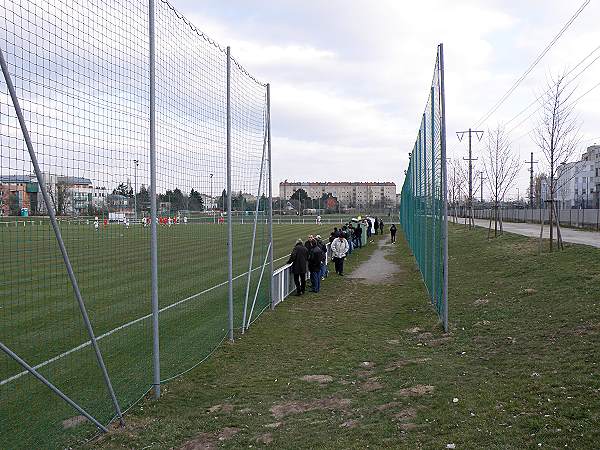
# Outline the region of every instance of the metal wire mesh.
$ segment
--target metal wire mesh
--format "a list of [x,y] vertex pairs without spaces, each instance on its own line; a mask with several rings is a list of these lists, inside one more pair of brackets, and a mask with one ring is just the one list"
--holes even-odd
[[[39,186],[45,185],[110,379],[122,410],[147,393],[152,384],[152,348],[150,262],[149,47],[148,0],[108,1],[48,0],[44,1],[0,1],[0,42],[43,175],[37,179],[4,78],[0,79],[0,243],[3,252],[0,273],[0,341],[35,368],[49,381],[104,425],[115,417],[115,409],[76,301]],[[155,4],[156,56],[156,152],[161,378],[164,382],[196,366],[220,344],[227,334],[227,231],[222,192],[226,189],[227,155],[227,56],[224,49],[197,30],[164,0]],[[242,328],[243,307],[247,296],[247,323],[269,306],[269,179],[265,150],[267,121],[266,88],[233,59],[231,66],[231,149],[232,159],[234,319],[236,328]],[[95,428],[6,354],[0,351],[0,448],[35,448],[64,446]]]
[[417,138],[410,156],[410,161],[401,192],[400,222],[408,242],[412,250],[433,304],[446,331],[448,327],[447,318],[448,311],[447,302],[447,219],[446,198],[447,194],[446,179],[445,132],[443,70],[443,47],[439,45],[437,55],[433,78],[429,95],[422,118]]

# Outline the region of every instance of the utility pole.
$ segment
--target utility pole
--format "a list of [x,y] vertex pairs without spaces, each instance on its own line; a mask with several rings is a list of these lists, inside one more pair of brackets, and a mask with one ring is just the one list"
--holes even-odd
[[469,127],[468,131],[461,131],[456,133],[460,143],[464,136],[464,134],[468,133],[468,147],[469,157],[462,159],[469,162],[469,171],[468,169],[469,183],[468,207],[469,213],[469,228],[474,228],[473,211],[473,193],[472,162],[478,159],[472,157],[472,135],[474,132],[479,142],[483,138],[484,131],[473,130]]
[[482,205],[483,203],[483,181],[487,179],[483,177],[483,171],[480,171],[480,201]]
[[530,164],[530,168],[527,170],[530,171],[530,191],[529,195],[530,201],[530,208],[533,209],[534,207],[534,170],[533,165],[538,163],[538,161],[534,161],[533,158],[533,152],[531,152],[530,161],[525,161],[526,164]]

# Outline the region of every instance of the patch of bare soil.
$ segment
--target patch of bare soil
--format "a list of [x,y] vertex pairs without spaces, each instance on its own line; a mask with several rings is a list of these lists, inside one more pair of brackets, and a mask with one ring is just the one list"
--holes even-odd
[[382,412],[387,410],[390,409],[396,408],[402,405],[400,402],[391,402],[380,405],[378,405],[375,409],[378,411]]
[[73,428],[83,423],[87,422],[88,419],[84,416],[82,415],[78,415],[65,420],[62,423],[63,429],[68,429]]
[[268,445],[272,443],[273,441],[273,437],[271,433],[265,433],[261,435],[256,439],[257,444],[258,443]]
[[325,384],[329,383],[333,381],[333,377],[329,375],[306,375],[302,377],[301,376],[301,380],[309,382],[315,382],[321,384]]
[[592,335],[600,333],[600,323],[595,323],[590,322],[580,325],[573,329],[573,335],[578,336],[585,336]]
[[473,303],[475,306],[484,305],[489,303],[489,299],[485,298],[480,298],[476,300]]
[[234,408],[233,405],[229,404],[218,404],[213,406],[208,409],[208,412],[213,413],[217,413],[221,412],[225,413],[229,413],[233,412]]
[[406,408],[397,413],[393,416],[395,420],[403,422],[411,420],[415,418],[417,413],[416,409],[414,408]]
[[348,419],[350,420],[347,420],[340,425],[340,428],[350,428],[348,429],[356,428],[358,425],[359,424],[357,420],[352,419]]
[[430,394],[434,392],[434,386],[428,385],[416,385],[411,387],[405,388],[398,391],[398,395],[405,397],[409,397],[420,396]]
[[421,364],[427,362],[431,360],[431,358],[415,358],[413,359],[406,359],[395,361],[389,364],[384,370],[387,372],[391,372],[409,365],[416,364]]
[[406,330],[405,331],[405,332],[413,334],[416,334],[421,332],[424,331],[424,330],[417,326]]
[[351,403],[351,399],[335,398],[325,398],[327,399],[322,399],[310,401],[293,401],[277,404],[270,408],[271,412],[276,419],[279,419],[290,415],[303,413],[316,410],[343,410],[348,408]]
[[382,389],[384,388],[383,384],[379,382],[377,378],[369,378],[369,379],[360,385],[360,389],[366,392],[370,392]]
[[227,427],[216,433],[208,433],[204,432],[199,434],[191,440],[188,441],[181,446],[179,450],[212,450],[217,448],[219,442],[227,441],[237,434],[240,430],[239,428],[231,427]]

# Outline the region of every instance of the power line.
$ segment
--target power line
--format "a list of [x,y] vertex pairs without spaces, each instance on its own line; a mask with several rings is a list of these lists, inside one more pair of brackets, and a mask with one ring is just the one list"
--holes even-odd
[[[532,106],[536,104],[543,96],[552,89],[548,89],[534,100],[525,108],[506,122],[503,124],[506,126],[508,125],[526,111]],[[567,77],[581,65],[586,60],[597,51],[600,49],[600,46],[598,46],[587,55],[574,66],[570,71],[565,74],[565,77]],[[600,54],[589,63],[589,64],[570,80],[567,83],[567,85],[576,79],[581,75],[593,64],[600,59]],[[514,129],[519,126],[512,128]]]
[[517,88],[521,83],[537,65],[566,31],[575,20],[587,6],[590,2],[590,0],[586,0],[551,41],[546,47],[536,58],[520,78],[519,77],[511,87],[494,105],[484,116],[478,120],[474,126],[477,127],[487,120],[495,111],[497,111],[504,102]]

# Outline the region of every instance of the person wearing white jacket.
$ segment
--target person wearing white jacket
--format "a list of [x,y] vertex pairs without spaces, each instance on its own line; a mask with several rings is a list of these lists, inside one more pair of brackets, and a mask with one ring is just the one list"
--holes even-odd
[[349,249],[349,245],[347,241],[344,237],[342,233],[338,237],[333,240],[331,247],[336,273],[343,276],[343,270],[344,260]]

